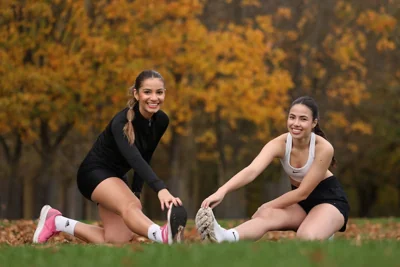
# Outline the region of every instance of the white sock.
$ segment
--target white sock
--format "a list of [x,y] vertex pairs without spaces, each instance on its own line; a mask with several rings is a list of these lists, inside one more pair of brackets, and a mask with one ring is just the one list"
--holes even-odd
[[162,243],[162,238],[160,226],[156,224],[154,224],[150,226],[148,230],[148,238],[153,241],[160,243]]
[[77,221],[60,215],[55,217],[55,222],[56,230],[59,231],[67,233],[71,235],[74,235],[74,229],[76,225]]
[[239,240],[239,234],[237,230],[232,228],[233,229],[225,230],[224,235],[226,241],[231,242],[238,242]]
[[216,221],[214,218],[214,230],[215,238],[217,239],[218,243],[225,241],[225,233],[226,229],[222,228]]
[[214,220],[214,231],[216,239],[217,239],[218,243],[225,241],[231,242],[235,242],[239,241],[239,234],[234,228],[227,230],[222,227]]

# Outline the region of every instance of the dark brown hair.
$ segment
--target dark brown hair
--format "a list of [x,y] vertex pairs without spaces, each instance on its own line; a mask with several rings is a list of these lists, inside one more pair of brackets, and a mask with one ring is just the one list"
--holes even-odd
[[156,71],[152,70],[143,70],[137,77],[133,86],[128,89],[128,94],[133,96],[128,100],[127,105],[128,108],[127,117],[128,122],[125,125],[123,129],[124,134],[127,138],[130,145],[133,145],[135,140],[135,136],[132,121],[134,120],[135,114],[133,108],[137,102],[138,101],[134,98],[133,93],[134,89],[139,90],[139,89],[144,81],[151,78],[157,78],[161,80],[164,84],[164,80],[160,73]]
[[[316,134],[322,137],[327,140],[328,140],[325,133],[322,130],[319,125],[319,111],[318,106],[316,102],[312,97],[306,96],[302,96],[293,101],[290,108],[297,104],[302,104],[306,106],[312,111],[313,121],[317,118],[317,123],[313,130],[315,134]],[[333,156],[330,167],[335,167],[337,162],[334,156]]]

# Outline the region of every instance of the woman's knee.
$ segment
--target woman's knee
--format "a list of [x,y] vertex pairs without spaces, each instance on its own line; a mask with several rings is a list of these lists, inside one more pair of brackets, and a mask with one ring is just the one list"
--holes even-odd
[[326,237],[316,231],[315,230],[315,229],[306,228],[302,228],[300,227],[296,233],[296,237],[300,239],[307,240],[321,240],[326,239]]
[[132,198],[134,199],[128,201],[128,202],[121,204],[119,211],[120,215],[123,217],[128,213],[134,210],[142,210],[142,206],[140,201],[136,198]]
[[273,214],[276,213],[276,209],[272,208],[262,208],[262,205],[253,215],[251,218],[254,219],[259,218],[263,219],[270,218],[274,216]]
[[124,233],[112,231],[105,231],[104,237],[104,241],[107,243],[116,244],[122,244],[130,242],[133,238],[133,233],[131,232],[126,232]]

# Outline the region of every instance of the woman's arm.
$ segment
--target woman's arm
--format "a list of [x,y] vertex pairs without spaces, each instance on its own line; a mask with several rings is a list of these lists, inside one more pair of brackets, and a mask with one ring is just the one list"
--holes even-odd
[[111,125],[111,130],[118,148],[121,153],[135,172],[156,192],[166,188],[165,183],[160,179],[158,177],[147,162],[143,158],[138,149],[134,144],[130,145],[127,138],[123,135],[123,128],[126,122],[126,121],[116,118],[115,118]]
[[279,208],[283,208],[299,202],[307,198],[310,194],[316,187],[325,177],[327,171],[330,165],[334,152],[332,145],[328,141],[324,141],[316,146],[315,157],[313,163],[305,177],[303,179],[298,188],[290,191],[275,199],[266,203],[261,207]]
[[272,161],[275,157],[282,157],[284,153],[284,139],[286,135],[282,135],[267,143],[251,164],[238,173],[222,186],[213,194],[207,198],[202,202],[202,207],[209,207],[213,208],[219,204],[227,193],[242,187],[254,180]]
[[[169,119],[168,115],[161,110],[160,110],[157,115],[157,121],[155,125],[155,129],[156,133],[155,138],[155,144],[157,145],[167,129],[169,124]],[[144,179],[140,176],[138,172],[135,172],[133,181],[132,186],[132,191],[138,195],[139,195],[142,190],[144,182]],[[147,153],[143,158],[147,163],[150,167],[152,165],[150,164],[154,150],[152,151]]]
[[282,146],[282,142],[278,139],[279,137],[272,140],[265,145],[261,151],[257,156],[251,163],[251,164],[246,167],[234,176],[227,182],[222,186],[218,189],[225,194],[229,192],[233,191],[246,185],[254,180],[260,173],[266,169],[273,159],[281,155]]

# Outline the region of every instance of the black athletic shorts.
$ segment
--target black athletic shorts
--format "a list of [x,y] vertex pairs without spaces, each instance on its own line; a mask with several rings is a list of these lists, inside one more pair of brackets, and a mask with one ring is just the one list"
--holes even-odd
[[128,182],[126,176],[121,177],[114,172],[106,168],[102,169],[98,168],[100,169],[96,169],[89,171],[83,171],[79,168],[77,175],[77,183],[79,191],[81,192],[83,196],[92,201],[91,196],[96,187],[103,181],[108,178],[113,177],[117,177],[124,181],[128,186]]
[[[327,178],[320,182],[317,186],[306,199],[298,203],[305,211],[308,214],[312,208],[318,205],[323,203],[327,203],[331,204],[337,208],[344,217],[344,225],[339,231],[343,233],[346,229],[350,208],[347,197],[339,181],[335,176],[332,176]],[[298,188],[292,185],[292,189]]]

